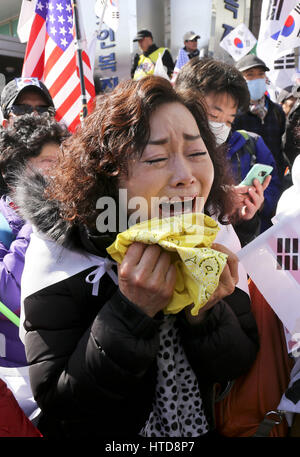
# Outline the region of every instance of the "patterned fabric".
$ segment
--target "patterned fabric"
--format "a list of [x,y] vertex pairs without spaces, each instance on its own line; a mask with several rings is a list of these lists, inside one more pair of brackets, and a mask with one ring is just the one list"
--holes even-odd
[[175,68],[176,69],[180,70],[185,64],[189,62],[189,57],[187,51],[183,48],[181,48],[178,55]]
[[257,115],[261,120],[263,122],[265,118],[268,111],[267,107],[265,105],[265,97],[263,96],[262,98],[255,103],[254,102],[250,103],[250,112],[253,114]]
[[200,53],[199,49],[196,49],[196,50],[189,52],[188,55],[189,59],[191,59],[195,57],[198,57]]
[[175,65],[174,71],[172,76],[171,83],[174,84],[176,80],[178,74],[181,69],[185,64],[189,62],[189,56],[185,48],[181,48],[179,51]]
[[180,341],[178,330],[175,326],[175,316],[165,316],[164,321],[160,329],[160,348],[157,357],[158,372],[156,390],[153,405],[153,409],[145,425],[140,432],[140,435],[147,437],[194,437],[202,435],[208,431],[208,424],[204,413],[197,379],[188,361]]

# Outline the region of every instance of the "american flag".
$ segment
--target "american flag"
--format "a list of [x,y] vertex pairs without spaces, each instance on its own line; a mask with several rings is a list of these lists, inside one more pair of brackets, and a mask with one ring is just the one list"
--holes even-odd
[[[35,14],[25,55],[22,76],[26,77],[35,76],[45,83],[53,99],[56,110],[56,120],[63,122],[67,125],[70,131],[74,131],[80,120],[80,114],[82,110],[82,100],[76,49],[74,41],[75,34],[73,24],[73,14],[71,0],[39,0],[36,5]],[[90,107],[95,95],[95,91],[92,71],[89,58],[84,49],[82,55],[87,102]]]

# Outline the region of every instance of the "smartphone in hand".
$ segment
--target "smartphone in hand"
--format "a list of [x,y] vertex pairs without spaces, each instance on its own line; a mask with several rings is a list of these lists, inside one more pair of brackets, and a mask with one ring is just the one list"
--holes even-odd
[[269,165],[261,164],[257,163],[250,169],[246,176],[243,180],[239,185],[242,186],[242,185],[249,186],[253,185],[253,180],[256,179],[262,184],[265,178],[272,172],[273,168],[273,167]]

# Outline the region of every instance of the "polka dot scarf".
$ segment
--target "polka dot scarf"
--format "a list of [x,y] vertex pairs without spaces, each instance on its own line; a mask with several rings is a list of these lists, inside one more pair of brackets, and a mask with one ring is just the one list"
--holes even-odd
[[208,431],[208,425],[202,407],[202,402],[196,377],[188,361],[180,341],[178,329],[174,325],[176,317],[172,315],[166,315],[160,329],[160,348],[157,357],[158,372],[156,390],[153,405],[153,409],[145,425],[140,432],[140,435],[147,437],[194,437],[202,435]]

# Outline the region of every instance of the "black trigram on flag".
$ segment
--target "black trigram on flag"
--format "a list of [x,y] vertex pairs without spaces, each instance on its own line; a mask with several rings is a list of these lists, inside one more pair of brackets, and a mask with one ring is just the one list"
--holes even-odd
[[266,20],[279,20],[280,18],[281,13],[284,0],[270,0],[269,3],[269,5],[267,11]]
[[294,11],[298,13],[299,15],[300,13],[300,1],[299,3],[298,1],[297,6],[295,6]]
[[286,55],[274,61],[274,69],[278,70],[283,69],[288,69],[295,68],[295,54],[293,53]]
[[111,15],[112,13],[112,19],[119,19],[120,14],[119,11],[112,11]]
[[285,270],[298,270],[298,266],[299,244],[299,238],[277,238],[277,269],[280,270],[284,269]]

